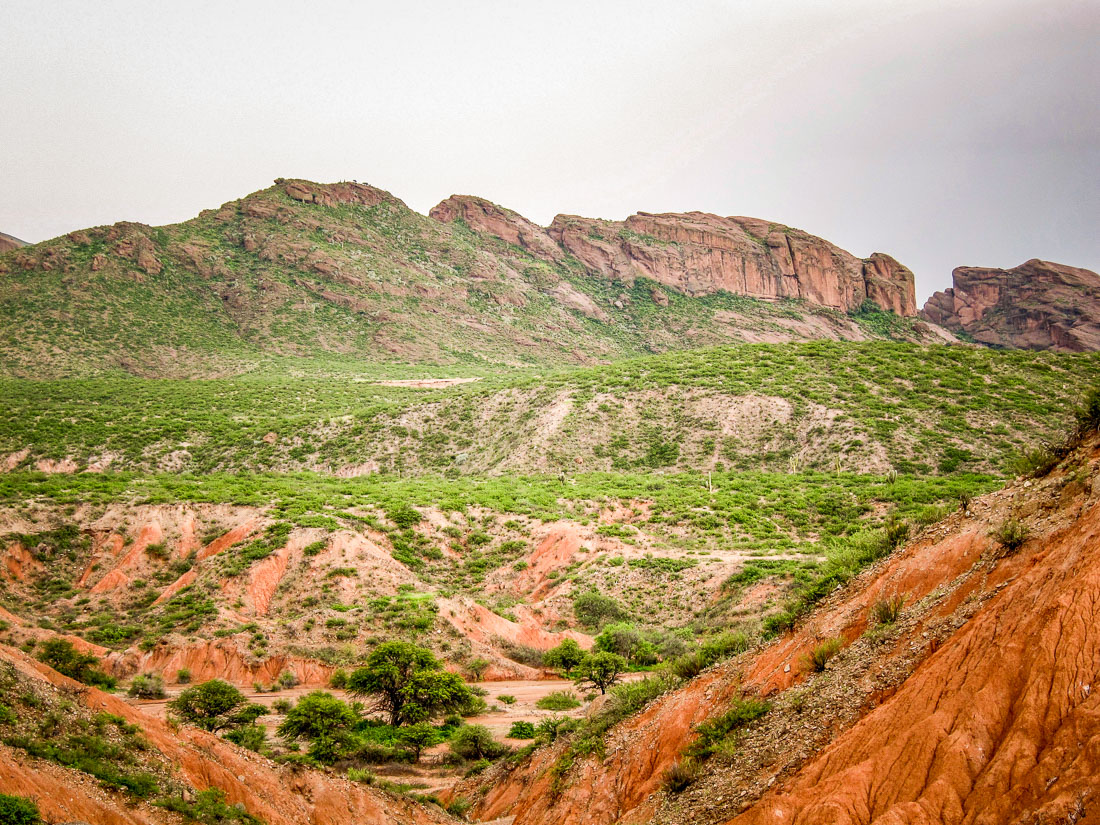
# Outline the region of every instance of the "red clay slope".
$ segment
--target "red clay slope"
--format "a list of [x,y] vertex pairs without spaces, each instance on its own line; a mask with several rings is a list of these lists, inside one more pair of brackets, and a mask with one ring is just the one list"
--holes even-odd
[[[117,697],[80,685],[12,648],[0,644],[0,662],[11,662],[19,671],[52,683],[92,710],[116,714],[139,726],[152,746],[178,767],[178,778],[199,790],[215,786],[225,792],[229,804],[240,804],[268,825],[422,825],[455,821],[440,811],[321,771],[276,766],[273,762],[200,730],[183,726],[174,732],[166,722],[148,716]],[[47,822],[66,822],[79,818],[95,825],[144,825],[179,821],[179,817],[148,805],[136,805],[123,794],[103,792],[88,775],[24,756],[22,752],[0,746],[0,792],[34,796]]]
[[782,788],[730,822],[799,825],[862,823],[1002,823],[1019,821],[1021,813],[1065,821],[1079,806],[1093,811],[1090,821],[1100,818],[1100,504],[1095,502],[1072,526],[1040,539],[1021,556],[1003,563],[1005,587],[916,671],[890,700],[869,714]]
[[[828,599],[798,630],[759,651],[705,673],[625,721],[608,735],[606,757],[577,758],[560,794],[552,793],[552,770],[562,747],[540,749],[528,763],[486,787],[462,787],[457,793],[479,796],[475,810],[481,820],[512,814],[516,825],[639,823],[764,823],[781,825],[1046,822],[1100,822],[1100,439],[1094,438],[1049,478],[1018,483],[973,503],[969,513],[953,515]],[[678,760],[699,722],[721,712],[741,691],[769,696],[774,709],[744,738],[738,756],[727,763],[715,760],[690,792],[677,797],[661,789],[661,774]],[[864,636],[869,608],[879,597],[904,593],[907,614],[886,644]],[[800,676],[799,657],[819,640],[843,636],[848,647],[820,676]],[[988,533],[1011,516],[1028,523],[1033,537],[1015,554],[1006,554]],[[797,692],[824,701],[810,720],[791,711],[788,690],[798,682]]]

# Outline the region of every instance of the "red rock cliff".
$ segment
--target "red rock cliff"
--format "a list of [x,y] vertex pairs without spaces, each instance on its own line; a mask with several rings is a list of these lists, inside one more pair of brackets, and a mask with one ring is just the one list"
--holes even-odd
[[913,274],[891,257],[877,252],[866,261],[800,230],[753,218],[717,216],[700,212],[673,214],[636,213],[623,221],[607,221],[559,214],[545,231],[515,213],[474,197],[453,196],[431,210],[431,216],[445,223],[462,218],[474,231],[499,237],[547,260],[561,260],[565,251],[580,261],[591,274],[628,284],[643,276],[691,295],[702,295],[722,291],[762,299],[796,298],[843,311],[855,310],[868,298],[882,308],[907,316],[916,315]]
[[1033,259],[1013,269],[958,267],[953,272],[953,288],[933,294],[921,312],[923,318],[953,331],[966,333],[982,344],[1016,348],[1081,352],[1100,350],[1100,275],[1088,270]]

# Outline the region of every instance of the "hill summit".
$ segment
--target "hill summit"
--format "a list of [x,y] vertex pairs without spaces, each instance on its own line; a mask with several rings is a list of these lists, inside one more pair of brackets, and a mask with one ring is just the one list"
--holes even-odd
[[115,371],[161,376],[210,376],[234,373],[269,357],[346,357],[378,363],[526,365],[596,363],[626,356],[734,342],[777,342],[826,338],[844,340],[890,337],[910,341],[952,340],[915,317],[913,273],[885,254],[860,259],[806,232],[763,220],[692,213],[656,215],[640,213],[618,222],[559,215],[547,229],[481,198],[451,196],[424,217],[381,188],[353,182],[325,184],[279,178],[273,186],[179,224],[154,228],[130,222],[77,231],[51,241],[10,251],[0,258],[0,305],[11,322],[0,340],[0,363],[7,374],[63,376]]

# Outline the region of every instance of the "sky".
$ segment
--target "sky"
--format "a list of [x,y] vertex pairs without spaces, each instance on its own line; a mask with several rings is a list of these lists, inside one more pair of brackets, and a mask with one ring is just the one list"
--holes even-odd
[[1035,257],[1100,270],[1100,0],[663,0],[372,2],[122,1],[4,0],[0,16],[0,230],[33,243],[87,226],[130,220],[155,225],[176,222],[269,185],[275,177],[365,181],[392,192],[421,213],[452,193],[481,195],[545,225],[559,212],[620,220],[633,212],[695,211],[765,218],[804,229],[861,256],[887,251],[916,273],[918,300],[950,285],[952,268],[962,265],[1011,267]]

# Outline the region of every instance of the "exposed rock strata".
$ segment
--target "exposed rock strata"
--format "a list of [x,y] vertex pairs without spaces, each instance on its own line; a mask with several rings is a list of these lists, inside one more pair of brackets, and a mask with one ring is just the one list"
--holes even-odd
[[1089,270],[1033,259],[1013,269],[958,267],[953,272],[953,287],[932,295],[921,312],[921,317],[955,332],[967,334],[979,343],[1000,347],[1080,352],[1100,350],[1100,275]]
[[454,195],[431,210],[430,216],[447,223],[462,219],[473,231],[494,236],[548,260],[560,261],[566,253],[576,258],[592,275],[629,285],[642,276],[690,295],[704,295],[722,291],[762,299],[795,298],[842,311],[857,310],[865,300],[904,316],[916,315],[913,273],[889,256],[879,252],[862,260],[822,239],[793,228],[753,218],[718,216],[700,212],[676,214],[637,213],[622,221],[609,221],[559,214],[545,231],[517,214],[478,198]]

